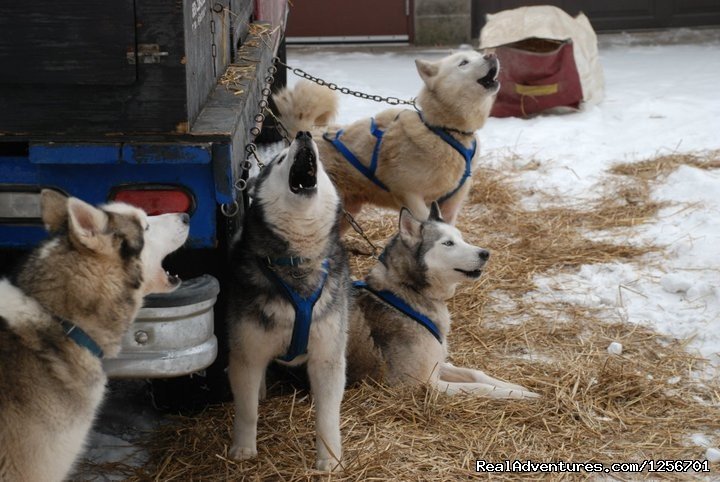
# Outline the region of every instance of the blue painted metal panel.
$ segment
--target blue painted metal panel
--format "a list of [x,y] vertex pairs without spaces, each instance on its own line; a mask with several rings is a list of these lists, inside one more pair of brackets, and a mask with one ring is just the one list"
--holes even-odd
[[[216,247],[216,204],[215,182],[212,170],[206,164],[188,164],[169,166],[165,164],[138,164],[134,165],[122,164],[31,164],[27,158],[18,158],[0,157],[0,184],[12,184],[36,186],[54,187],[93,204],[99,204],[107,201],[109,193],[114,186],[137,183],[151,183],[181,185],[193,193],[196,201],[196,209],[191,218],[188,246],[195,248]],[[0,247],[32,247],[45,236],[41,226],[15,225],[0,225]]]
[[114,164],[119,163],[142,164],[209,164],[212,160],[211,144],[158,143],[121,143],[101,144],[43,143],[29,145],[29,162],[39,164]]
[[94,164],[117,163],[120,159],[120,150],[121,144],[78,144],[56,143],[48,143],[46,144],[31,144],[29,147],[29,160],[31,163],[44,164]]
[[123,162],[140,164],[149,163],[188,164],[208,164],[212,161],[211,144],[194,145],[174,143],[173,144],[161,143],[155,144],[123,144],[121,157]]
[[215,189],[216,201],[220,204],[231,204],[234,200],[234,180],[232,166],[232,149],[230,144],[218,144],[213,146],[213,172],[215,184]]

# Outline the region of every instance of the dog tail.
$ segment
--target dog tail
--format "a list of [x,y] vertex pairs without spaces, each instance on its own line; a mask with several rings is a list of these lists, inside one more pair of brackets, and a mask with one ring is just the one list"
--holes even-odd
[[337,95],[334,91],[306,80],[301,80],[293,89],[285,88],[274,94],[273,98],[283,124],[293,139],[298,131],[309,131],[317,127],[324,127],[332,123],[336,116],[339,100]]

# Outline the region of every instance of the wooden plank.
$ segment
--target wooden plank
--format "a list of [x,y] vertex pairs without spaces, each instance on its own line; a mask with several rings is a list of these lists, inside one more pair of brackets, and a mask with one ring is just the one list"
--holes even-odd
[[253,0],[230,0],[231,19],[232,29],[231,41],[233,46],[233,58],[235,57],[237,49],[240,46],[247,36],[250,25],[252,21],[253,9]]
[[[271,64],[275,46],[277,41],[277,32],[261,24],[253,34],[252,30],[246,41],[238,51],[236,62],[228,66],[226,74],[210,96],[205,107],[192,127],[191,134],[198,136],[234,136],[238,126],[244,126],[248,130],[254,123],[253,119],[259,108],[258,104],[268,68]],[[228,84],[228,79],[234,79]]]
[[116,0],[109,9],[105,0],[37,0],[32,2],[5,1],[0,3],[0,59],[0,83],[26,83],[38,85],[78,84],[83,85],[129,85],[136,81],[136,66],[127,62],[127,52],[133,50],[136,42],[135,33],[135,10],[133,0]]
[[205,99],[211,90],[215,82],[214,61],[212,56],[214,39],[211,30],[211,25],[214,21],[212,10],[213,1],[209,0],[184,0],[185,6],[184,24],[185,42],[185,49],[187,97],[188,127],[198,114]]
[[[136,5],[136,37],[138,45],[156,45],[164,55],[158,57],[156,63],[147,63],[141,58],[131,67],[137,70],[137,78],[134,84],[123,86],[52,84],[40,87],[32,84],[0,84],[0,134],[14,134],[81,137],[96,135],[160,132],[167,133],[184,133],[188,131],[187,98],[185,69],[187,61],[185,57],[183,4],[164,0],[137,0]],[[112,10],[104,3],[96,9]],[[82,10],[88,9],[87,5],[82,4]],[[54,39],[57,43],[63,39]]]

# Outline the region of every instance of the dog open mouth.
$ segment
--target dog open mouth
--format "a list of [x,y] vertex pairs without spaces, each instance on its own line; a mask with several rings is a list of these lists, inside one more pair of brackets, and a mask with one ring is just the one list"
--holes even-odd
[[469,278],[476,279],[480,277],[482,273],[481,269],[472,270],[468,271],[455,268],[455,271],[457,271],[463,274]]
[[179,276],[171,274],[170,272],[166,270],[165,273],[169,286],[174,287],[180,284],[181,280]]
[[497,75],[498,77],[498,65],[494,65],[484,77],[480,78],[477,82],[487,89],[492,89],[498,87]]
[[312,147],[307,147],[303,146],[297,150],[294,161],[290,169],[289,180],[289,186],[292,193],[299,194],[309,194],[314,193],[317,187],[317,161],[316,156]]

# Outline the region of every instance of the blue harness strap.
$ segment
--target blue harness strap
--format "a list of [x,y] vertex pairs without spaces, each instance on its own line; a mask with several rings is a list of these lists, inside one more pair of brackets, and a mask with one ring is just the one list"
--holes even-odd
[[283,289],[288,299],[294,307],[295,315],[291,341],[287,353],[278,359],[285,362],[290,362],[299,356],[307,353],[310,328],[312,321],[312,313],[315,305],[322,293],[329,271],[329,263],[327,259],[322,262],[323,270],[322,277],[318,287],[307,298],[303,297],[289,286],[285,281],[271,270],[265,270]]
[[417,322],[426,329],[442,344],[442,336],[434,322],[430,318],[414,309],[403,300],[389,290],[375,290],[368,285],[365,281],[360,280],[353,282],[353,287],[364,289],[371,293],[386,303]]
[[376,174],[377,167],[380,149],[384,132],[378,128],[373,118],[371,118],[370,132],[377,139],[372,154],[370,166],[368,167],[361,163],[360,161],[340,139],[344,131],[343,129],[338,130],[334,137],[329,136],[327,132],[323,134],[323,138],[334,146],[348,161],[352,165],[363,175],[379,187],[384,190],[389,192],[388,187],[380,181]]
[[53,316],[60,324],[66,336],[73,340],[78,345],[85,348],[98,358],[102,359],[104,355],[103,351],[97,343],[83,330],[76,325],[65,319],[57,316]]
[[440,127],[428,124],[423,118],[422,113],[418,112],[421,120],[427,128],[438,136],[462,155],[465,161],[465,170],[459,182],[458,186],[438,199],[438,203],[442,203],[453,196],[462,188],[464,184],[472,175],[472,160],[476,152],[477,146],[477,142],[474,138],[469,148],[467,148],[444,129]]

